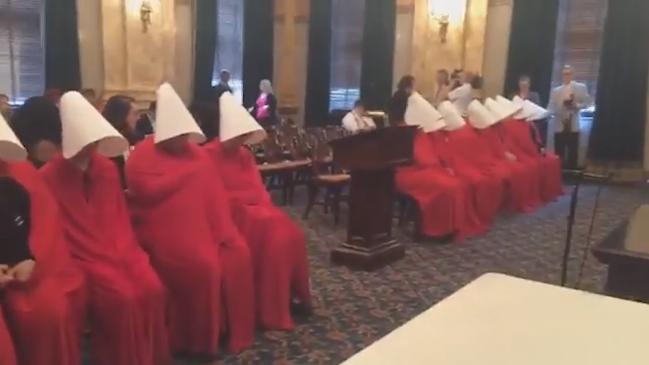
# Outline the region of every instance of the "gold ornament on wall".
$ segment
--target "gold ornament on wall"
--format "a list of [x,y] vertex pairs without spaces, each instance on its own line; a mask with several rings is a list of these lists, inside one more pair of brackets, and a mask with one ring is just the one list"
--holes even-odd
[[150,0],[143,0],[141,5],[140,8],[140,19],[142,23],[142,31],[143,33],[147,33],[150,25],[152,24],[152,20],[151,18],[153,11],[153,9],[149,1]]
[[453,24],[461,24],[465,15],[466,9],[466,0],[428,0],[430,18],[438,23],[438,34],[441,43],[446,43],[450,25]]

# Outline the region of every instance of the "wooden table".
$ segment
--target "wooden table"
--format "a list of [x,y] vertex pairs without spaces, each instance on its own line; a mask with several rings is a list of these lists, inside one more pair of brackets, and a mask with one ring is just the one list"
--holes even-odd
[[649,206],[645,205],[640,207],[629,220],[622,223],[602,241],[591,250],[601,263],[608,265],[608,274],[606,288],[607,294],[622,298],[645,301],[649,303]]
[[649,330],[649,305],[622,300],[515,278],[499,274],[486,274],[346,361],[344,365],[592,365],[616,365],[649,364],[649,346],[646,341]]

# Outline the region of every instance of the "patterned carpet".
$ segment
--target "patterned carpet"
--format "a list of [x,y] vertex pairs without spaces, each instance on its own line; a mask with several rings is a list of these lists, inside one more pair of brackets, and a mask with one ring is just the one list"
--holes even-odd
[[[301,321],[296,331],[290,333],[276,332],[258,333],[255,347],[237,356],[226,356],[213,364],[337,364],[476,278],[487,272],[498,272],[550,283],[558,283],[569,199],[568,195],[532,214],[501,216],[487,236],[457,244],[412,243],[410,230],[395,232],[399,239],[407,245],[406,258],[377,272],[352,272],[345,268],[331,266],[328,259],[329,251],[345,238],[344,224],[334,228],[332,217],[316,209],[309,220],[303,224],[309,239],[309,251],[315,300],[315,315]],[[612,186],[603,189],[593,237],[594,242],[601,239],[622,220],[630,215],[639,204],[649,202],[649,188],[642,186]],[[582,188],[575,233],[575,247],[571,256],[570,282],[574,287],[597,189],[592,186]],[[589,256],[584,272],[582,289],[597,292],[602,290],[606,269]],[[298,220],[304,205],[297,201],[288,211]]]

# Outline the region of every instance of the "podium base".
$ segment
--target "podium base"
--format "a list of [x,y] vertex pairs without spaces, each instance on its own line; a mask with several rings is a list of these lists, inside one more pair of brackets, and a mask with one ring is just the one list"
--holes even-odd
[[405,247],[394,239],[370,248],[345,244],[331,251],[331,260],[334,264],[347,266],[352,269],[368,271],[376,270],[401,259],[405,256]]

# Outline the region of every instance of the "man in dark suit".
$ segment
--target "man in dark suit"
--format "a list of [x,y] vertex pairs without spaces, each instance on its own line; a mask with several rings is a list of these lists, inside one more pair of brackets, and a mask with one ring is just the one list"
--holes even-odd
[[218,84],[214,87],[214,95],[216,99],[217,101],[223,93],[227,92],[234,93],[229,85],[229,83],[231,76],[230,72],[226,69],[224,69],[220,71],[220,80]]
[[[518,96],[524,100],[528,100],[533,103],[537,105],[541,105],[540,97],[537,91],[531,91],[531,78],[527,75],[520,75],[518,83],[518,88],[516,92],[513,96]],[[545,119],[536,120],[533,122],[535,126],[535,133],[539,133],[537,137],[540,139],[543,148],[547,147],[548,119],[544,118]]]

